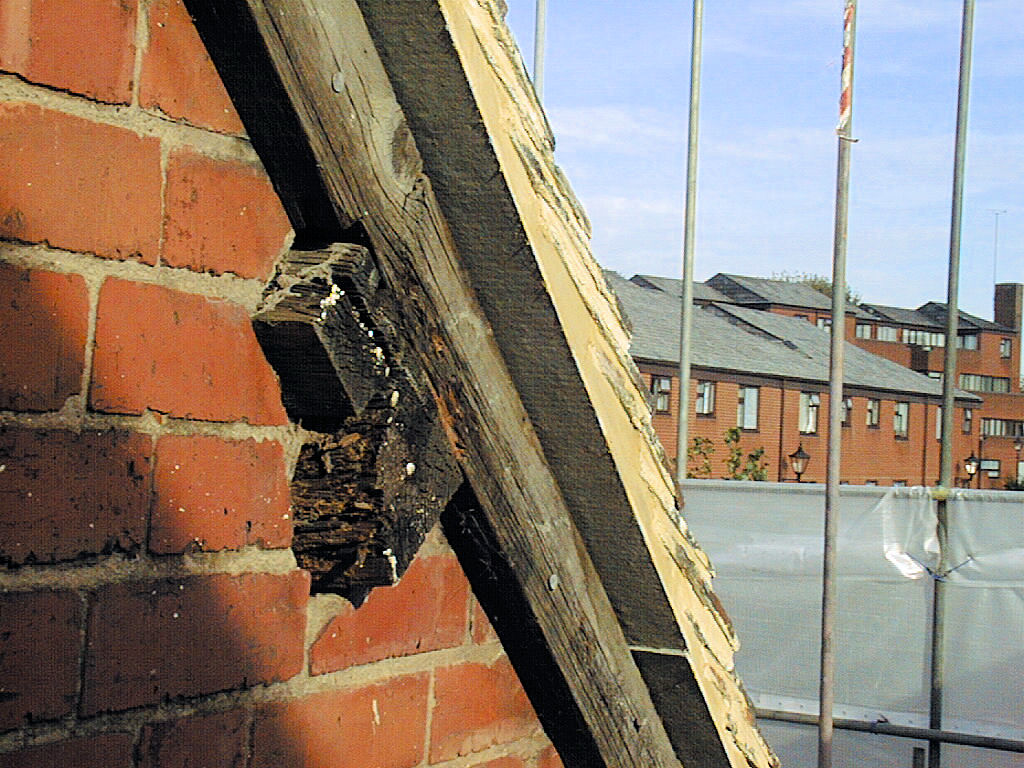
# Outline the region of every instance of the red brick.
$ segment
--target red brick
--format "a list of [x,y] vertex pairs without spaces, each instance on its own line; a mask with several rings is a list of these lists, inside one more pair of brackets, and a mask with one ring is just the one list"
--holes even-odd
[[0,595],[0,676],[4,695],[0,700],[0,730],[10,729],[28,722],[58,718],[72,713],[76,695],[78,676],[82,603],[78,596],[69,592],[40,592],[36,593],[8,593]]
[[129,131],[23,103],[0,104],[0,237],[32,242],[45,242],[56,247],[154,264],[158,254],[161,219],[161,187],[160,142],[154,137],[141,137]]
[[140,751],[141,757],[140,768],[245,768],[248,740],[248,713],[242,709],[207,716],[191,718],[148,726],[144,730]]
[[15,72],[30,81],[52,86],[110,103],[128,103],[131,97],[135,52],[136,3],[122,0],[0,0],[0,69]]
[[252,768],[410,768],[422,762],[427,708],[428,678],[425,674],[394,678],[384,683],[346,692],[330,692],[268,707],[258,718],[253,741]]
[[0,357],[0,409],[44,411],[60,409],[67,398],[80,392],[88,325],[89,299],[84,279],[77,275],[68,275],[36,270],[25,270],[0,263],[0,328],[4,329],[3,353]]
[[148,409],[178,417],[222,422],[244,420],[257,424],[287,424],[277,378],[264,357],[244,308],[231,303],[213,300],[160,287],[111,279],[103,285],[99,302],[90,406],[96,410],[116,413],[139,414]]
[[125,734],[109,733],[88,737],[78,738],[0,755],[0,768],[133,768],[133,749],[132,736]]
[[154,490],[155,498],[151,527],[150,550],[157,553],[178,553],[193,549],[208,551],[240,548],[247,545],[257,545],[269,548],[290,546],[292,527],[289,512],[289,488],[282,445],[276,442],[229,441],[207,436],[165,436],[158,441]]
[[538,768],[564,768],[562,760],[553,746],[548,746],[541,754],[538,760]]
[[229,575],[221,574],[175,580],[108,585],[98,590],[89,617],[81,710],[85,714],[125,709],[184,696],[193,696],[289,679],[301,670],[309,578],[307,572],[297,571],[284,575],[258,574]]
[[482,644],[497,641],[498,637],[486,614],[478,602],[474,598],[470,612],[472,639],[475,644]]
[[148,48],[144,55],[140,86],[140,103],[145,108],[157,108],[170,117],[228,134],[242,134],[244,129],[218,74],[181,0],[157,0],[149,8]]
[[396,586],[375,588],[360,609],[349,608],[330,622],[311,649],[312,674],[321,674],[390,657],[403,656],[460,645],[465,639],[468,586],[457,560],[451,556],[436,556],[416,559]]
[[436,703],[433,710],[430,755],[431,761],[438,762],[481,751],[494,745],[512,742],[526,737],[539,731],[540,725],[509,661],[503,657],[490,666],[472,663],[436,670],[434,696]]
[[14,428],[0,429],[0,556],[0,560],[12,563],[68,561],[84,554],[139,550],[145,540],[150,485],[151,439],[141,434],[111,431],[104,432],[38,431]]
[[169,161],[167,176],[163,259],[168,265],[187,268],[202,272],[232,273],[251,278],[268,278],[291,230],[290,223],[266,175],[261,168],[241,163],[213,159],[187,149],[173,153]]

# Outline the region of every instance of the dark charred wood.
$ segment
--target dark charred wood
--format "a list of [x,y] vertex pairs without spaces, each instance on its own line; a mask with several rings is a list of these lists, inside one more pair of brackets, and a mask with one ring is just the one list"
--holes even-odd
[[337,244],[321,252],[291,251],[270,283],[254,323],[259,340],[281,380],[284,403],[291,419],[317,435],[302,448],[292,480],[293,547],[299,565],[313,573],[313,591],[341,593],[358,604],[372,586],[391,584],[400,578],[462,478],[437,418],[435,406],[420,376],[411,373],[388,313],[389,291],[382,287],[371,253],[361,245]]

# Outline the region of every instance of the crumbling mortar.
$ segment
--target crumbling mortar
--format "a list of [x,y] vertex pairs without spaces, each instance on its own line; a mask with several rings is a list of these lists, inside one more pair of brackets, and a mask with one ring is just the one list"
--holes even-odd
[[220,574],[233,575],[256,573],[283,575],[294,572],[297,567],[291,549],[268,550],[250,546],[237,550],[189,553],[183,555],[155,556],[147,554],[128,555],[124,554],[99,555],[77,560],[46,564],[31,564],[0,571],[0,592],[18,592],[48,590],[91,590],[107,585],[135,581],[149,581],[183,579],[196,576]]
[[135,59],[133,69],[131,104],[137,110],[140,106],[140,87],[143,64],[148,45],[148,25],[150,0],[137,0],[137,7],[135,37]]
[[280,442],[287,453],[296,443],[300,445],[304,439],[302,430],[294,425],[274,426],[253,426],[246,422],[220,423],[172,418],[150,411],[138,416],[105,414],[81,410],[74,398],[70,398],[59,412],[34,413],[11,411],[0,411],[0,425],[42,430],[63,430],[75,432],[116,430],[160,437],[165,435],[214,437],[230,441],[253,440],[257,442]]
[[228,301],[243,306],[250,315],[254,312],[263,292],[264,282],[258,279],[242,278],[232,274],[216,275],[166,266],[151,266],[136,262],[105,258],[94,254],[68,251],[39,245],[0,240],[0,261],[25,268],[81,275],[92,292],[94,284],[97,289],[104,279],[111,278],[156,285],[216,300]]
[[214,159],[239,161],[262,169],[259,158],[247,138],[228,135],[190,125],[186,122],[173,120],[157,112],[152,112],[133,106],[104,104],[76,94],[26,82],[16,75],[0,74],[0,102],[24,102],[98,123],[129,130],[140,136],[160,138],[173,148],[188,147]]

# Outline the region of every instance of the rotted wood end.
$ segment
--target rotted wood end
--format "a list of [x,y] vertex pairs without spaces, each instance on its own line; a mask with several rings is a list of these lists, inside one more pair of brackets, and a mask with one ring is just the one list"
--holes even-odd
[[424,374],[403,354],[403,346],[389,310],[391,291],[382,285],[370,251],[358,245],[336,244],[322,251],[292,251],[279,267],[253,323],[266,357],[281,378],[283,401],[291,419],[306,430],[310,440],[302,447],[292,480],[293,548],[299,565],[312,573],[313,591],[343,594],[358,605],[373,586],[393,584],[399,579],[463,478],[441,428]]

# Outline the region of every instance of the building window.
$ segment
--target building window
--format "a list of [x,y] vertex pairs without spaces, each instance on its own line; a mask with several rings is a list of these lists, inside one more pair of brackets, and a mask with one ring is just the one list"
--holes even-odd
[[925,347],[944,347],[944,334],[930,331],[909,329],[904,329],[903,334],[904,343],[919,345]]
[[970,374],[964,373],[959,375],[959,384],[960,388],[972,391],[999,393],[1008,393],[1010,390],[1009,386],[1010,380],[1006,377],[1000,377],[978,374]]
[[1000,358],[1007,358],[1011,357],[1012,343],[1011,339],[1007,338],[1002,338],[1000,341]]
[[799,319],[810,322],[809,316],[805,314],[797,314],[793,316],[797,319]]
[[843,405],[841,426],[846,427],[851,426],[852,421],[853,399],[847,396],[843,401]]
[[804,434],[816,434],[818,430],[818,416],[820,404],[820,395],[816,393],[801,392],[800,397],[799,431]]
[[745,430],[756,430],[758,427],[758,399],[759,391],[757,387],[740,386],[738,391],[737,414],[737,426]]
[[866,426],[878,428],[880,419],[880,401],[877,399],[867,399]]
[[981,423],[981,434],[985,437],[1017,437],[1024,436],[1024,422],[1016,420],[993,418],[982,418]]
[[654,409],[656,413],[670,413],[670,400],[672,388],[672,377],[653,376],[651,383],[651,392],[653,397]]
[[979,347],[979,338],[977,333],[959,335],[957,339],[957,346],[962,349],[969,350],[977,350]]
[[973,426],[973,409],[969,408],[964,408],[963,412],[962,431],[965,434],[971,434]]
[[895,437],[906,438],[908,433],[909,413],[909,403],[905,402],[897,402],[894,407],[893,418],[893,429]]
[[907,485],[907,481],[905,480],[894,480],[893,483],[893,487],[906,487]]
[[941,440],[942,432],[942,406],[937,406],[936,411],[935,433],[935,437],[937,440]]
[[979,466],[979,471],[985,471],[990,478],[999,478],[1001,473],[1001,464],[1000,460],[994,459],[982,459]]
[[699,415],[711,415],[714,413],[715,399],[715,386],[714,382],[708,381],[700,381],[697,383],[695,412]]
[[873,480],[869,479],[865,481],[864,485],[869,486],[877,486],[878,484],[877,480]]
[[857,323],[855,330],[856,338],[865,339],[871,339],[872,335],[871,331],[872,327],[870,324],[865,324]]
[[897,342],[899,339],[899,329],[895,327],[878,325],[876,328],[876,336],[877,340],[891,342]]
[[831,328],[832,324],[831,318],[818,318],[816,322],[817,327],[821,329],[827,329]]

